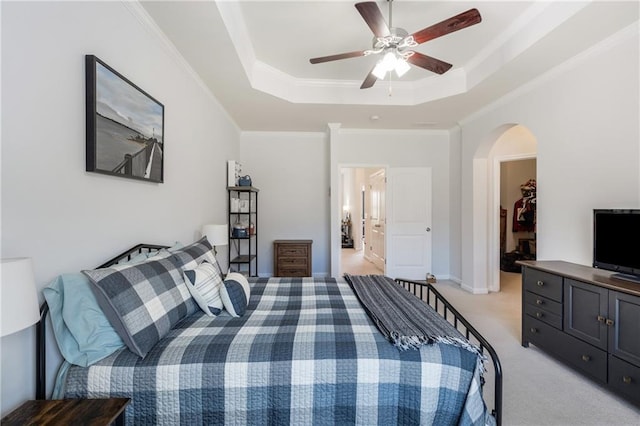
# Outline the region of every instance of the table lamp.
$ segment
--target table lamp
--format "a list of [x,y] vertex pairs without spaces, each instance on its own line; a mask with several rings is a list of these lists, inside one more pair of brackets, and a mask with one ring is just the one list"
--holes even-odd
[[1,278],[0,305],[2,309],[1,316],[1,336],[3,337],[20,331],[38,322],[40,318],[38,299],[34,275],[32,262],[31,258],[12,258],[1,260]]
[[[214,249],[214,256],[217,256],[217,251],[216,247],[219,246],[228,245],[229,232],[227,224],[208,224],[203,226],[202,230],[202,234],[207,237],[207,239]],[[218,267],[220,271],[221,276],[224,276],[220,265],[216,258],[216,262],[218,263]]]

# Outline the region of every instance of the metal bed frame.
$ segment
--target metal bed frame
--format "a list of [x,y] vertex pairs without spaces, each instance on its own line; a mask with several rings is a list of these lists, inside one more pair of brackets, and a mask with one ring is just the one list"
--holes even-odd
[[[394,280],[405,289],[431,306],[457,329],[462,332],[468,340],[474,343],[471,337],[475,339],[483,356],[487,352],[492,361],[494,369],[494,408],[492,412],[496,420],[497,426],[500,426],[502,421],[502,398],[503,394],[502,383],[502,369],[500,361],[496,352],[488,342],[430,283],[398,278]],[[484,386],[484,378],[482,378],[482,383]]]
[[[496,420],[497,426],[501,426],[502,416],[502,368],[497,354],[491,345],[431,284],[399,278],[394,280],[405,289],[431,306],[450,323],[449,315],[452,315],[453,324],[456,329],[463,327],[462,331],[466,338],[472,342],[471,337],[476,340],[482,354],[487,351],[493,363],[495,379],[495,392],[494,407],[492,413]],[[46,300],[40,307],[41,317],[36,329],[37,350],[36,357],[36,399],[42,400],[46,399],[46,320],[49,310]],[[145,252],[149,253],[168,247],[163,245],[139,244],[102,264],[97,268],[105,268],[131,259],[135,255]],[[426,300],[424,297],[426,291]]]

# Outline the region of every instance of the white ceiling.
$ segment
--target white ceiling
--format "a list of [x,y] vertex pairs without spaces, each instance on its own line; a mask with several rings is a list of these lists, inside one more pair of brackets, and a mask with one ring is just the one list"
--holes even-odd
[[[640,4],[636,1],[548,1],[393,1],[393,26],[403,28],[411,33],[475,7],[483,17],[481,23],[420,45],[415,50],[453,64],[453,68],[441,76],[415,66],[401,79],[378,81],[371,89],[358,89],[377,59],[373,55],[311,65],[309,58],[371,48],[373,35],[354,6],[355,1],[267,1],[227,1],[142,1],[141,5],[228,112],[242,130],[324,131],[329,123],[341,123],[343,128],[428,129],[450,128],[471,114],[638,20]],[[377,1],[380,11],[388,22],[388,1]]]

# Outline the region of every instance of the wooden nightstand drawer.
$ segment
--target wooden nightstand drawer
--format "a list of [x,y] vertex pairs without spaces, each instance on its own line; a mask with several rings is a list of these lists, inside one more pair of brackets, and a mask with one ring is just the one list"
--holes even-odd
[[311,268],[312,264],[311,257],[311,250],[312,240],[276,240],[274,243],[274,276],[279,277],[307,277],[312,276]]
[[278,245],[278,251],[277,255],[284,257],[306,257],[308,254],[308,247],[305,245],[290,244],[292,245]]
[[284,267],[280,269],[281,275],[283,277],[306,277],[308,276],[306,268]]
[[307,261],[306,257],[281,257],[280,260],[279,264],[280,268],[287,268],[290,266],[299,266],[306,267],[307,263]]

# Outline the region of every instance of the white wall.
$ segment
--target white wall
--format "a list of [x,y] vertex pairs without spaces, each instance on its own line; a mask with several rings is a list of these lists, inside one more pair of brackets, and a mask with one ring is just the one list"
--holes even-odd
[[[437,276],[444,278],[449,276],[450,234],[450,164],[449,131],[411,131],[340,129],[333,132],[330,142],[331,150],[331,173],[339,173],[339,166],[376,165],[394,167],[432,167],[433,196],[432,255],[432,272]],[[333,257],[340,257],[337,252]],[[336,258],[331,262],[337,262]]]
[[258,235],[258,275],[270,277],[273,273],[273,241],[280,239],[313,239],[312,252],[312,272],[314,276],[329,276],[329,189],[327,136],[323,133],[277,132],[243,132],[240,139],[240,156],[244,174],[249,174],[252,178],[252,184],[259,188]]
[[588,265],[592,260],[592,231],[591,216],[593,207],[640,207],[639,52],[638,27],[637,23],[535,81],[464,121],[462,125],[462,245],[461,256],[463,284],[477,292],[487,291],[486,245],[488,224],[486,200],[481,193],[488,186],[487,157],[491,146],[506,129],[514,124],[521,124],[528,128],[537,140],[538,226],[538,259],[560,259]]
[[[239,131],[220,106],[145,22],[144,16],[135,14],[139,6],[117,2],[2,2],[2,157],[1,161],[2,225],[2,257],[28,256],[33,258],[36,280],[41,289],[58,274],[93,267],[138,242],[167,244],[178,240],[188,243],[199,237],[199,229],[204,223],[225,221],[226,212],[226,159],[238,159]],[[165,184],[154,184],[85,172],[85,105],[84,54],[94,54],[165,105]],[[2,415],[35,395],[34,331],[30,329],[2,339]],[[226,260],[225,250],[219,257]]]

